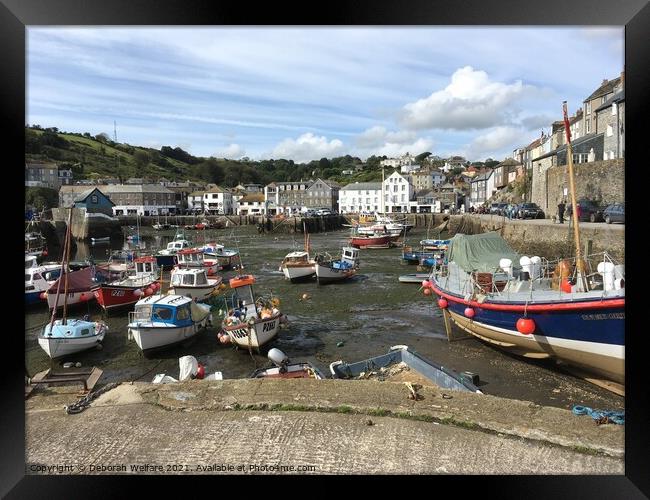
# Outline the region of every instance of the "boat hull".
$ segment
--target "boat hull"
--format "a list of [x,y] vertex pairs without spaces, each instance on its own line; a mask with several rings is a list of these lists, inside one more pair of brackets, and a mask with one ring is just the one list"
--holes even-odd
[[177,260],[175,255],[157,255],[155,256],[158,267],[163,268],[170,268],[176,265]]
[[[619,297],[585,301],[573,301],[568,308],[566,303],[529,305],[513,303],[466,301],[462,298],[443,291],[434,284],[433,291],[447,299],[449,315],[457,326],[478,338],[520,356],[537,359],[552,358],[624,385],[625,363],[624,325],[625,319],[624,300]],[[519,333],[516,322],[524,316],[534,321],[535,331],[528,335]],[[473,308],[474,316],[470,319],[464,314],[467,307]]]
[[149,326],[133,326],[129,327],[129,333],[135,341],[139,348],[144,352],[174,345],[194,337],[198,332],[206,327],[208,323],[208,317],[204,320],[188,326],[165,327]]
[[317,279],[319,284],[324,284],[338,282],[343,281],[355,275],[357,271],[355,268],[345,269],[338,269],[332,268],[328,266],[317,264],[316,267],[316,273]]
[[399,282],[404,283],[415,283],[420,284],[424,281],[429,279],[430,275],[429,273],[419,273],[413,274],[402,275],[398,277]]
[[222,331],[228,335],[233,343],[245,348],[253,348],[258,349],[265,344],[271,341],[277,334],[280,328],[281,313],[280,313],[265,319],[256,319],[252,326],[244,323],[230,326],[224,326]]
[[217,282],[215,280],[215,283],[203,286],[174,286],[170,287],[169,293],[173,294],[178,295],[188,296],[199,301],[207,299],[213,295],[221,283],[221,281]]
[[304,266],[283,266],[282,269],[284,275],[286,279],[290,280],[292,283],[311,280],[316,274],[316,265],[306,265]]
[[138,290],[143,291],[156,281],[154,280],[148,282],[144,282],[138,286],[125,286],[104,284],[92,290],[95,297],[100,306],[106,310],[132,305],[139,301],[142,294],[135,294]]
[[[85,291],[72,292],[68,293],[67,302],[67,307],[73,306],[85,303],[89,301],[95,300],[94,293],[89,289]],[[48,305],[50,309],[54,308],[56,300],[56,293],[48,293],[47,298]],[[58,309],[63,308],[64,304],[64,300],[63,293],[61,293],[59,298],[58,305]]]
[[25,292],[25,305],[32,305],[44,303],[46,302],[39,296],[45,291],[43,290],[35,290],[37,291]]
[[39,336],[38,342],[41,347],[48,355],[51,359],[55,359],[80,352],[97,347],[103,340],[105,336],[105,330],[100,333],[86,338],[51,338]]
[[352,237],[349,242],[353,246],[359,248],[367,247],[382,248],[389,248],[391,244],[391,236],[381,236],[379,237],[370,237],[366,238],[356,237]]

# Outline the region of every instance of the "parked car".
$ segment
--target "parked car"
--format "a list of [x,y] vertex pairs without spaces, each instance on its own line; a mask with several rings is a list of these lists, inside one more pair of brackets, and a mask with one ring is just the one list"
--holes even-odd
[[[595,200],[582,199],[578,200],[579,214],[579,220],[583,222],[600,222],[604,220],[603,215],[604,209]],[[573,216],[572,205],[568,203],[566,210],[565,217],[570,220]]]
[[332,215],[332,211],[330,209],[324,208],[316,211],[316,215],[321,216],[323,216]]
[[542,219],[546,217],[543,211],[537,204],[533,203],[522,203],[518,208],[517,217],[523,219],[529,219],[527,218],[536,219]]
[[615,203],[610,205],[603,211],[603,215],[604,221],[608,224],[615,222],[625,223],[625,203]]

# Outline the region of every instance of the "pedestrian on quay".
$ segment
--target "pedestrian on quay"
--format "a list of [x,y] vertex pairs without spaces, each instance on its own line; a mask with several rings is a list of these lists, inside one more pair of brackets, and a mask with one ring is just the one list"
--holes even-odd
[[559,223],[562,224],[564,223],[565,203],[563,199],[557,206],[558,210],[558,215]]

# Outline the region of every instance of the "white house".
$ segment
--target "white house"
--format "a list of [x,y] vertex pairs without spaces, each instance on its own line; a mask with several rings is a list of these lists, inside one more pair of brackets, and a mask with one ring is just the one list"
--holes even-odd
[[414,189],[409,177],[401,175],[399,172],[395,171],[384,180],[384,212],[409,212],[409,202],[413,199]]
[[381,182],[355,182],[342,187],[339,191],[339,207],[340,213],[372,213],[381,211]]
[[265,198],[263,193],[259,192],[251,192],[242,196],[238,201],[236,205],[236,211],[237,215],[265,215]]
[[420,165],[414,164],[408,164],[406,165],[402,165],[400,169],[401,173],[405,174],[409,174],[420,170]]
[[214,214],[232,214],[233,212],[232,194],[229,190],[216,186],[204,192],[203,199],[203,205],[206,212]]
[[196,191],[191,193],[187,197],[187,202],[188,210],[193,211],[203,211],[204,207],[203,208],[204,191]]

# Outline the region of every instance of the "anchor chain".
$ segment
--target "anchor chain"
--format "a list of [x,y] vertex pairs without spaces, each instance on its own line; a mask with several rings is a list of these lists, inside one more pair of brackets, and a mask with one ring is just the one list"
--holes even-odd
[[89,393],[74,404],[64,406],[64,409],[67,414],[76,414],[80,413],[90,406],[91,402],[102,394],[111,390],[121,384],[121,382],[114,382],[108,384],[100,389],[96,391]]

